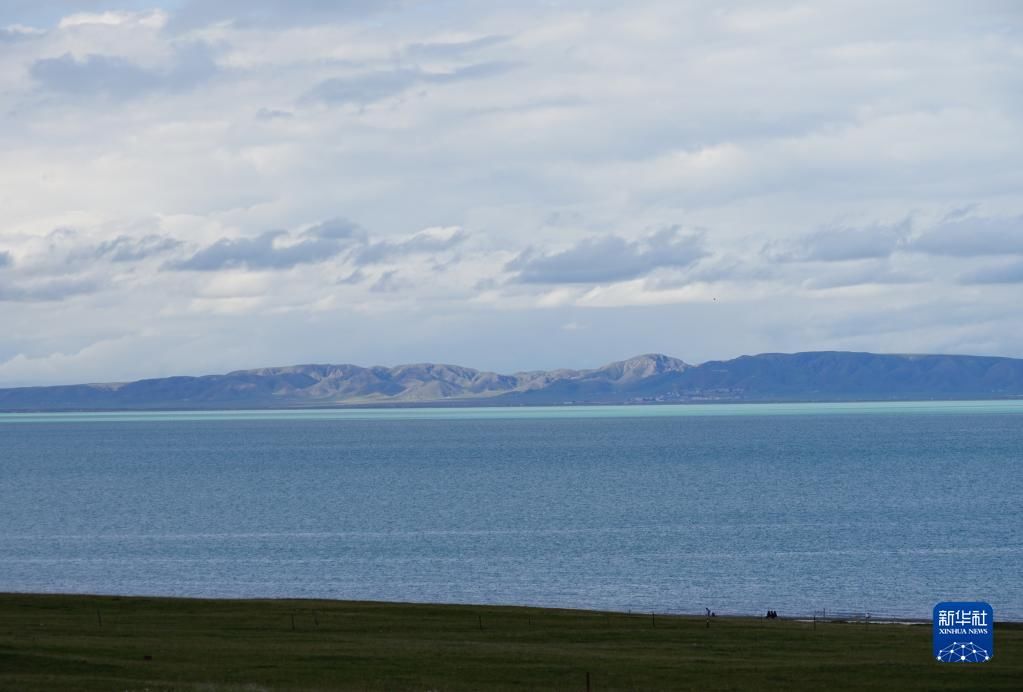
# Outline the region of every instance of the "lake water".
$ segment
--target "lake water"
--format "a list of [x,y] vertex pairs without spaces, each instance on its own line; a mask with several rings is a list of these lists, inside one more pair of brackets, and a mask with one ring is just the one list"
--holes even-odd
[[403,601],[524,604],[657,612],[810,613],[816,608],[928,619],[936,601],[988,600],[1000,619],[1023,619],[1023,402],[938,402],[934,403],[665,406],[67,414],[0,414],[0,591],[75,592],[233,597],[317,597]]

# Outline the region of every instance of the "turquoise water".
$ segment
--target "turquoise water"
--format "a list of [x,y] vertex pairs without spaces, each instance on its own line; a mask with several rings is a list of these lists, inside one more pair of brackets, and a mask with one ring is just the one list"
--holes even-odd
[[0,414],[0,590],[213,596],[290,596],[412,601],[511,603],[647,611],[745,613],[803,614],[822,608],[925,619],[940,600],[989,600],[1000,618],[1023,619],[1023,459],[1023,402],[961,402],[205,412]]
[[953,401],[720,404],[585,406],[394,408],[294,409],[204,411],[141,411],[41,413],[0,413],[0,423],[117,421],[218,421],[241,420],[425,420],[593,418],[668,417],[684,416],[886,414],[900,413],[939,414],[1002,413],[1023,414],[1023,400],[997,401]]

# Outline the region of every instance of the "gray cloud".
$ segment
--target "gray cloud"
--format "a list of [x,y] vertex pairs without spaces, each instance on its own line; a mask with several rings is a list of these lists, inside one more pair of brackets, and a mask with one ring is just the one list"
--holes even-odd
[[1015,261],[1007,264],[983,267],[961,274],[958,278],[959,283],[964,284],[982,285],[993,284],[1010,284],[1023,283],[1023,261]]
[[339,279],[335,283],[338,285],[356,285],[362,283],[367,278],[360,268],[355,270],[347,276]]
[[[121,235],[98,243],[90,240],[74,228],[60,227],[50,231],[35,244],[28,244],[29,251],[19,265],[18,269],[28,276],[36,277],[49,276],[66,279],[69,272],[77,272],[93,267],[98,260],[120,263],[136,262],[177,249],[183,245],[181,241],[169,236],[154,233],[140,236]],[[7,296],[25,295],[34,300],[35,296],[64,295],[64,284],[54,284],[53,288],[46,285],[30,290],[6,288]],[[0,268],[14,264],[13,258],[9,252],[0,250]],[[66,284],[73,289],[78,283]]]
[[278,245],[277,240],[291,237],[286,231],[278,230],[265,232],[253,238],[222,239],[198,251],[189,258],[164,264],[166,269],[177,270],[210,271],[235,268],[257,269],[286,269],[302,264],[321,262],[336,256],[356,245],[364,242],[365,235],[357,225],[343,219],[334,219],[314,226],[299,234],[297,242]]
[[89,54],[82,58],[66,53],[59,57],[39,59],[30,68],[31,77],[43,87],[54,92],[83,96],[100,95],[119,98],[127,98],[159,90],[187,89],[211,77],[217,69],[209,47],[202,43],[191,43],[178,48],[173,65],[169,69],[159,70],[140,66],[122,57],[109,55]]
[[324,221],[311,227],[304,231],[303,235],[314,238],[364,242],[366,237],[365,232],[356,224],[344,218],[339,217]]
[[390,270],[382,274],[374,284],[370,287],[370,291],[377,293],[387,293],[396,292],[410,285],[409,283],[400,279],[398,274],[398,270]]
[[[288,269],[297,265],[320,262],[342,255],[356,265],[365,266],[411,255],[441,252],[462,243],[468,236],[463,230],[425,230],[399,241],[372,241],[357,224],[342,218],[334,218],[293,233],[282,230],[269,230],[253,237],[223,238],[199,249],[183,259],[171,259],[163,264],[162,269],[182,271],[211,271],[240,268],[258,270]],[[156,233],[135,237],[124,234],[96,244],[82,242],[82,235],[72,228],[57,228],[46,235],[47,247],[46,256],[58,260],[40,263],[35,269],[36,273],[66,272],[69,266],[105,259],[115,263],[136,262],[179,249],[185,244],[179,239]],[[357,270],[350,276],[337,283],[361,283],[365,276]],[[3,251],[0,255],[0,268],[13,262],[10,253]]]
[[269,121],[277,119],[289,119],[295,115],[291,112],[286,110],[276,109],[269,109],[264,107],[259,109],[256,114],[256,119],[264,121]]
[[418,233],[407,239],[396,243],[385,241],[370,244],[355,253],[353,259],[356,264],[363,265],[382,262],[397,257],[421,253],[440,252],[451,248],[461,243],[467,238],[467,234],[460,229],[447,236],[439,236],[427,233]]
[[[120,235],[112,239],[96,243],[89,242],[77,229],[62,227],[54,229],[45,235],[46,250],[43,256],[28,260],[28,265],[34,265],[31,270],[35,275],[68,271],[68,266],[89,265],[99,259],[105,259],[117,263],[135,262],[157,255],[169,252],[182,246],[183,242],[169,236],[155,233],[140,236]],[[3,266],[5,253],[0,252],[0,266]]]
[[341,250],[332,243],[328,243],[329,249],[325,252],[319,241],[303,242],[284,248],[277,248],[274,244],[277,239],[289,235],[284,231],[267,231],[254,238],[222,239],[196,253],[188,259],[169,263],[165,266],[171,269],[184,270],[207,271],[235,268],[264,269],[276,269],[289,268],[297,264],[322,260],[337,254]]
[[787,262],[803,262],[810,261],[837,262],[888,257],[905,244],[910,232],[910,222],[906,220],[894,225],[875,225],[858,228],[844,228],[824,229],[802,237],[792,243],[769,246],[766,254],[773,260]]
[[161,254],[175,249],[184,244],[180,241],[171,237],[155,234],[151,234],[137,238],[122,235],[96,245],[94,252],[95,257],[106,257],[115,262],[123,262],[138,261],[154,255]]
[[1023,254],[1023,216],[996,218],[976,217],[962,217],[957,215],[923,234],[912,242],[908,249],[928,254],[967,257],[1010,254]]
[[506,270],[516,272],[515,280],[522,283],[595,283],[619,281],[637,278],[661,267],[687,267],[706,256],[702,235],[682,233],[678,227],[671,227],[649,236],[641,241],[632,241],[613,235],[585,239],[572,248],[553,254],[540,254],[531,249],[521,254],[505,266]]
[[336,105],[367,105],[402,93],[419,85],[450,83],[490,77],[507,72],[511,67],[511,63],[497,62],[487,62],[469,65],[446,72],[429,72],[416,68],[402,68],[391,70],[371,72],[352,76],[333,78],[321,82],[304,95],[303,100],[320,102]]
[[328,79],[320,83],[305,95],[304,100],[317,101],[333,104],[350,104],[366,105],[399,94],[419,83],[422,78],[422,72],[414,69],[398,69],[400,70],[382,71],[349,77]]

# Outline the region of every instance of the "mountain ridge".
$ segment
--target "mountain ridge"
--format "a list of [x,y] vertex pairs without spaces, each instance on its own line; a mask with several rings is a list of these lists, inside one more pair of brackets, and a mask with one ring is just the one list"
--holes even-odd
[[594,368],[523,371],[505,374],[446,363],[412,363],[392,367],[326,363],[264,367],[196,377],[177,376],[122,382],[0,389],[0,411],[78,410],[199,409],[390,405],[530,405],[787,401],[906,400],[1023,397],[1023,359],[992,356],[921,354],[883,354],[837,351],[810,351],[794,353],[763,353],[693,365],[664,354],[648,353]]

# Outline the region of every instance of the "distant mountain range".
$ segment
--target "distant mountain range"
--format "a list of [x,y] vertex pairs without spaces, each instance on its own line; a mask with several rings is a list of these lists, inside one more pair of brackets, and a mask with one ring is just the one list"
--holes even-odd
[[0,411],[73,410],[192,409],[398,405],[534,405],[719,402],[907,400],[1023,397],[1023,359],[952,355],[889,355],[848,352],[808,352],[792,354],[763,354],[693,365],[665,355],[647,354],[588,370],[529,371],[506,375],[453,365],[427,363],[392,367],[361,367],[353,365],[301,365],[237,371],[222,375],[149,379],[132,382],[0,389]]

